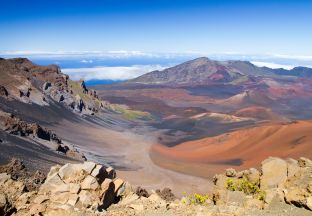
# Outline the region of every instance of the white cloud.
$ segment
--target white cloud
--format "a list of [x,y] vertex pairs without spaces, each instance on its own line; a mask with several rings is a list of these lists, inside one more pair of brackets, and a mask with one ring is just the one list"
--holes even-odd
[[288,70],[290,70],[294,68],[296,66],[290,65],[278,64],[270,62],[263,62],[255,61],[251,61],[251,63],[257,66],[262,67],[268,67],[273,69],[282,68]]
[[130,79],[135,78],[148,72],[156,70],[162,70],[166,68],[165,66],[157,65],[132,65],[134,66],[124,67],[120,66],[112,67],[105,67],[83,68],[72,68],[62,69],[62,72],[69,75],[71,79],[76,80],[82,79],[87,80],[97,79],[102,80],[126,80]]
[[84,59],[79,62],[83,63],[93,63],[93,60],[88,60]]
[[298,60],[307,61],[312,61],[312,56],[306,55],[293,55],[277,54],[273,54],[272,56],[277,58],[288,59]]
[[[90,64],[98,60],[112,60],[110,59],[119,60],[128,59],[132,58],[149,60],[152,59],[166,59],[167,62],[182,62],[179,60],[183,59],[184,61],[193,59],[198,57],[205,56],[215,60],[241,60],[257,62],[259,66],[265,66],[273,68],[284,68],[288,69],[295,66],[303,66],[310,67],[312,64],[312,55],[292,55],[273,53],[256,54],[235,52],[234,51],[222,52],[202,52],[190,50],[185,50],[182,52],[146,52],[135,50],[122,50],[100,51],[61,51],[0,51],[0,57],[10,58],[15,57],[24,57],[32,59],[30,60],[43,59],[53,60],[53,62],[61,60],[74,60],[81,61],[81,63]],[[143,64],[139,62],[136,64]]]

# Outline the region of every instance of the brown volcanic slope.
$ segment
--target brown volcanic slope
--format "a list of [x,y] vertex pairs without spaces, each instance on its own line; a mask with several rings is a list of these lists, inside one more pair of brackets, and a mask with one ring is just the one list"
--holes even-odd
[[161,145],[154,145],[151,149],[151,154],[152,158],[158,165],[178,171],[204,177],[210,177],[216,171],[222,170],[230,165],[239,169],[244,169],[248,167],[258,166],[263,159],[270,156],[278,156],[284,158],[290,157],[297,158],[301,156],[311,157],[312,153],[311,149],[312,143],[312,121],[300,121],[291,123],[267,125],[246,129],[224,134],[217,136],[183,143],[174,147],[169,148]]
[[234,111],[234,116],[242,117],[253,118],[260,120],[266,120],[279,121],[283,121],[287,120],[286,118],[281,116],[276,113],[273,112],[272,109],[264,107],[258,106],[250,106],[236,111],[235,113]]

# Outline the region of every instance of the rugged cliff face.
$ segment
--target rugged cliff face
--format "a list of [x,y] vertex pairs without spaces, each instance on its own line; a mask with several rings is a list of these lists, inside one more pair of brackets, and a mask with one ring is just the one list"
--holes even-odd
[[104,107],[104,102],[100,101],[97,96],[96,91],[91,89],[87,89],[83,80],[77,82],[70,80],[68,76],[62,73],[59,67],[55,65],[42,66],[36,65],[27,59],[21,58],[16,59],[0,59],[0,96],[8,100],[17,100],[26,103],[32,103],[44,106],[48,106],[54,102],[59,102],[76,112],[86,114],[93,114]]
[[[34,145],[39,144],[48,147],[48,151],[58,152],[67,156],[74,159],[81,160],[86,160],[85,156],[77,150],[74,146],[70,144],[65,142],[58,136],[52,131],[48,129],[43,127],[36,123],[31,123],[24,121],[17,117],[12,114],[0,111],[0,130],[8,136],[12,136],[18,139],[23,139],[34,143]],[[3,139],[2,142],[7,142],[11,139]]]
[[0,167],[0,195],[0,215],[108,215],[112,216],[123,215],[211,215],[219,216],[242,215],[296,215],[300,216],[311,215],[312,205],[312,161],[306,158],[284,160],[277,158],[269,158],[262,162],[260,171],[253,168],[238,172],[232,168],[228,169],[222,174],[216,175],[214,179],[215,187],[213,191],[204,195],[196,194],[190,196],[186,195],[180,199],[175,198],[169,189],[148,192],[141,188],[133,189],[130,184],[117,177],[115,172],[111,167],[107,167],[91,162],[86,162],[82,164],[69,164],[51,167],[50,171],[46,177],[40,173],[30,174],[22,163],[18,161],[13,161],[8,165]]

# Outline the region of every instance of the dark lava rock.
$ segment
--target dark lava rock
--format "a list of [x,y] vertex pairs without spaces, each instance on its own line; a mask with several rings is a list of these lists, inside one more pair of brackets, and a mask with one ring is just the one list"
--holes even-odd
[[139,186],[138,188],[137,186],[136,193],[139,197],[144,197],[148,198],[150,195],[147,191],[146,189],[142,188]]
[[52,86],[50,82],[45,82],[43,85],[43,89],[44,91],[48,90],[48,88]]
[[174,201],[176,198],[174,194],[172,192],[170,188],[164,188],[162,191],[158,190],[156,190],[156,193],[163,199],[167,201]]
[[32,89],[27,89],[23,90],[19,90],[20,93],[20,97],[29,97],[30,95],[30,90]]
[[4,96],[7,97],[8,96],[8,92],[6,88],[5,87],[0,85],[0,96]]

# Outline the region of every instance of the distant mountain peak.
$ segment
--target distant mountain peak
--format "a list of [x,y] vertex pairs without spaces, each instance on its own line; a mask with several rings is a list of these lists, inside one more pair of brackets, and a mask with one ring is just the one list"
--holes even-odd
[[281,75],[304,77],[312,77],[312,69],[301,67],[297,67],[289,71],[278,69],[274,69],[266,67],[259,67],[248,61],[233,60],[229,61],[220,61],[212,60],[206,57],[201,57],[194,59],[164,70],[162,71],[154,71],[143,75],[135,79],[128,81],[128,83],[154,84],[169,85],[206,85],[210,83],[241,83],[241,80],[245,80],[252,79],[258,77],[277,77]]

